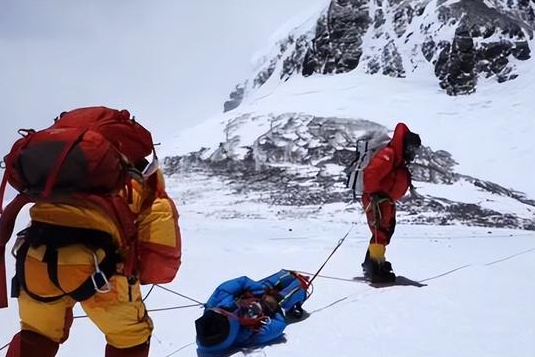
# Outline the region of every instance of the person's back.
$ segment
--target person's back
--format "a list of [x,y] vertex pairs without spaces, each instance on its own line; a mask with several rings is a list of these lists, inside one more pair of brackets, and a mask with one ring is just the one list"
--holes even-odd
[[[67,195],[59,199],[37,199],[30,211],[31,225],[20,234],[16,243],[17,265],[14,291],[18,298],[21,323],[21,332],[14,336],[6,356],[13,357],[54,356],[60,344],[67,340],[72,320],[72,308],[79,301],[88,316],[106,336],[107,345],[105,355],[109,357],[126,356],[143,357],[148,356],[150,338],[153,326],[141,298],[140,284],[150,282],[152,278],[166,281],[173,278],[180,265],[180,232],[178,226],[178,213],[172,200],[167,197],[161,173],[157,168],[157,162],[150,164],[144,157],[150,155],[153,149],[139,150],[139,145],[130,153],[123,144],[121,153],[131,164],[137,164],[137,179],[126,178],[122,190],[117,192]],[[160,257],[164,262],[167,270],[164,275],[157,276],[144,262],[159,249],[169,247],[167,256]],[[161,247],[152,248],[156,246],[154,242],[161,243]]]

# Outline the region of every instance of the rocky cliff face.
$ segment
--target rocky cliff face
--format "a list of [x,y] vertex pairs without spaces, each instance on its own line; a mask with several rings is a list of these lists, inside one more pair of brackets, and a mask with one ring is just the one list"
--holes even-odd
[[474,93],[481,78],[493,78],[500,83],[518,77],[515,62],[529,60],[531,56],[530,42],[535,28],[535,0],[332,0],[328,8],[323,11],[315,23],[297,28],[276,44],[275,51],[266,57],[253,78],[239,85],[225,104],[226,111],[236,108],[249,92],[261,86],[272,76],[284,80],[295,75],[331,74],[344,73],[357,69],[370,74],[380,74],[395,77],[407,77],[423,72],[432,72],[437,79],[438,85],[449,95]]
[[[166,174],[188,174],[195,172],[219,177],[237,193],[262,192],[264,203],[281,206],[313,206],[320,207],[327,204],[345,203],[349,209],[354,209],[353,199],[349,190],[345,188],[347,167],[355,155],[354,145],[357,139],[370,134],[388,134],[388,129],[370,121],[289,113],[281,115],[264,116],[244,115],[228,120],[225,127],[226,139],[216,148],[204,148],[186,155],[165,158]],[[535,230],[535,220],[532,213],[535,208],[535,201],[529,200],[520,193],[506,189],[495,184],[457,173],[454,169],[456,163],[449,153],[424,147],[411,168],[416,189],[400,204],[401,221],[417,223],[438,224],[462,223],[472,225],[519,228]],[[456,186],[483,196],[488,204],[479,204],[462,202],[432,193],[426,193],[425,186],[448,187]],[[503,199],[509,200],[526,214],[504,211],[500,205],[491,203]],[[251,139],[251,132],[261,133]]]

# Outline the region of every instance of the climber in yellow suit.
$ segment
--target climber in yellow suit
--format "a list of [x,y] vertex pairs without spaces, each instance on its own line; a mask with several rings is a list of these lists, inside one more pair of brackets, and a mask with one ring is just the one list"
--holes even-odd
[[[123,275],[125,252],[117,248],[120,244],[120,234],[118,224],[100,207],[91,201],[73,200],[72,204],[36,203],[30,211],[32,223],[19,241],[30,239],[31,244],[19,245],[18,256],[24,248],[25,257],[22,262],[17,262],[17,275],[21,286],[18,298],[21,323],[21,330],[12,340],[6,357],[54,357],[60,344],[67,340],[73,319],[73,306],[79,301],[88,318],[105,334],[107,343],[105,357],[147,357],[153,325],[142,300],[139,280]],[[157,251],[167,247],[171,250],[165,254],[173,278],[180,264],[180,249],[181,242],[177,211],[173,202],[165,193],[163,175],[157,169],[150,180],[132,181],[131,199],[129,205],[131,212],[135,214],[139,241],[146,242]],[[108,279],[94,274],[98,266],[103,270],[113,270]],[[80,243],[63,246],[61,241],[76,236]],[[94,279],[102,279],[106,282],[101,288]],[[49,249],[50,243],[55,241],[58,249]],[[91,240],[105,241],[109,242],[92,245]],[[47,240],[48,244],[39,244],[40,239]],[[152,180],[156,185],[146,184]],[[80,288],[85,283],[85,290]]]

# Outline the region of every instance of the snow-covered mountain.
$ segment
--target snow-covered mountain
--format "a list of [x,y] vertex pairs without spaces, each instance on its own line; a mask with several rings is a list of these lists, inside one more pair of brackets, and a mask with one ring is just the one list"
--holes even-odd
[[[257,73],[233,94],[236,103],[227,104],[229,111],[176,135],[174,147],[165,160],[167,192],[178,203],[183,241],[182,265],[176,280],[165,286],[183,297],[163,289],[144,286],[144,301],[156,326],[151,339],[151,357],[196,356],[195,321],[203,312],[187,298],[205,301],[221,282],[241,275],[259,279],[283,268],[315,273],[344,235],[348,237],[314,282],[314,294],[304,303],[305,319],[286,327],[284,337],[270,345],[228,353],[234,357],[338,356],[461,357],[522,357],[535,355],[535,310],[530,297],[535,294],[534,167],[535,66],[531,60],[516,59],[513,48],[529,53],[535,41],[531,40],[534,1],[511,0],[411,1],[325,1],[326,6],[305,16],[280,32],[275,46],[256,57]],[[400,279],[396,286],[374,287],[360,282],[361,264],[371,234],[345,183],[344,169],[352,157],[356,138],[373,131],[390,133],[399,120],[421,135],[425,147],[413,167],[416,190],[401,203],[396,234],[386,253]],[[68,341],[61,346],[58,356],[102,357],[105,344],[103,335],[76,305],[74,324]],[[477,19],[481,33],[495,26],[491,37],[472,35],[474,54],[497,53],[495,60],[480,60],[469,74],[455,77],[456,56],[466,59],[458,50],[462,42],[456,32],[460,23],[471,23]],[[16,301],[10,301],[10,309],[0,310],[0,350],[20,328]],[[426,59],[423,48],[428,34],[433,41],[431,60]],[[27,209],[18,220],[15,232],[23,229],[29,220]],[[14,275],[15,259],[6,254],[8,276]],[[447,69],[445,77],[436,76],[436,67]],[[509,30],[517,23],[525,37]],[[303,73],[305,57],[308,61],[311,72]],[[468,95],[449,96],[455,92],[474,92]]]
[[[234,96],[236,108],[178,135],[175,151],[166,161],[167,173],[212,175],[221,176],[236,193],[262,192],[262,196],[248,199],[263,201],[275,206],[319,207],[316,213],[321,215],[327,205],[336,206],[339,213],[356,210],[351,194],[345,187],[347,167],[353,158],[356,140],[373,132],[389,133],[398,121],[403,121],[422,136],[425,147],[413,166],[416,190],[401,203],[401,222],[436,224],[462,224],[512,228],[535,229],[535,191],[529,182],[534,170],[527,162],[533,159],[531,116],[534,108],[530,95],[535,79],[533,60],[529,60],[535,3],[522,1],[332,1],[328,6],[303,19],[265,55],[257,56],[258,71]],[[459,47],[466,41],[471,41],[473,66],[459,67]],[[447,96],[454,93],[473,93],[461,96]],[[436,86],[437,78],[445,90]],[[370,75],[379,71],[386,76]]]
[[482,78],[492,78],[500,83],[521,76],[515,63],[531,59],[531,49],[529,43],[535,29],[535,2],[528,0],[332,0],[326,7],[279,39],[269,52],[258,57],[256,73],[253,78],[240,83],[225,104],[225,110],[236,108],[250,91],[260,87],[272,76],[285,80],[296,75],[331,74],[346,73],[355,69],[371,74],[379,74],[400,78],[434,74],[438,85],[451,95],[474,92]]
[[[347,203],[342,209],[353,210],[351,203],[352,198],[345,185],[347,167],[355,155],[353,146],[357,139],[370,133],[388,133],[388,128],[366,120],[325,117],[293,113],[279,115],[257,116],[246,114],[227,120],[224,129],[226,139],[218,147],[201,149],[188,155],[166,158],[167,174],[186,174],[194,170],[226,178],[238,192],[262,191],[264,195],[262,200],[276,206],[312,206],[321,207],[326,204]],[[523,194],[477,178],[457,173],[454,169],[456,163],[448,152],[442,150],[434,151],[426,146],[419,154],[411,169],[417,188],[401,204],[400,209],[406,213],[403,217],[404,222],[435,224],[450,224],[458,222],[474,225],[530,229],[535,230],[535,201],[527,198]],[[464,200],[459,198],[466,195]]]
[[[401,221],[408,223],[441,224],[462,224],[535,230],[535,203],[528,179],[534,170],[525,162],[534,156],[530,137],[534,132],[530,117],[533,111],[529,90],[535,81],[533,62],[529,59],[535,3],[522,1],[352,1],[332,0],[328,7],[308,16],[277,42],[270,54],[257,56],[258,72],[241,87],[241,95],[234,94],[236,108],[177,136],[175,152],[165,160],[167,174],[217,176],[223,179],[236,193],[229,202],[245,200],[267,202],[276,210],[283,206],[316,207],[310,215],[320,215],[332,209],[339,214],[356,210],[351,194],[345,186],[347,168],[354,156],[355,140],[372,132],[390,133],[397,121],[403,121],[422,136],[425,148],[417,158],[412,170],[416,188],[401,204]],[[470,37],[473,65],[469,71],[457,66],[460,45]],[[446,93],[471,93],[464,96],[447,96]],[[499,58],[505,64],[496,70],[495,65]],[[437,87],[437,78],[446,91]],[[502,82],[517,75],[516,80]],[[478,82],[480,89],[473,94]],[[379,72],[386,76],[370,75]]]

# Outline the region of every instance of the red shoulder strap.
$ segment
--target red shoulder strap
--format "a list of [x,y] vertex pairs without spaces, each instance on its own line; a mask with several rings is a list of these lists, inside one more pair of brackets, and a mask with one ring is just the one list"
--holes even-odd
[[118,196],[83,195],[84,198],[96,204],[103,209],[105,213],[115,221],[121,235],[121,249],[126,253],[127,261],[125,262],[124,273],[127,277],[133,276],[137,269],[137,230],[134,213],[130,209],[125,198]]
[[249,328],[253,330],[257,330],[262,326],[262,322],[266,317],[267,316],[262,316],[254,318],[250,318],[241,316],[239,316],[235,313],[226,310],[218,307],[211,308],[211,310],[213,310],[229,318],[237,319],[241,325],[247,328]]
[[7,183],[7,178],[6,171],[4,171],[3,177],[0,186],[0,216],[3,212],[3,201],[6,187]]
[[18,194],[5,208],[0,218],[0,308],[4,308],[8,306],[7,297],[7,283],[5,263],[5,248],[12,234],[16,220],[18,214],[24,205],[33,201],[28,195]]

